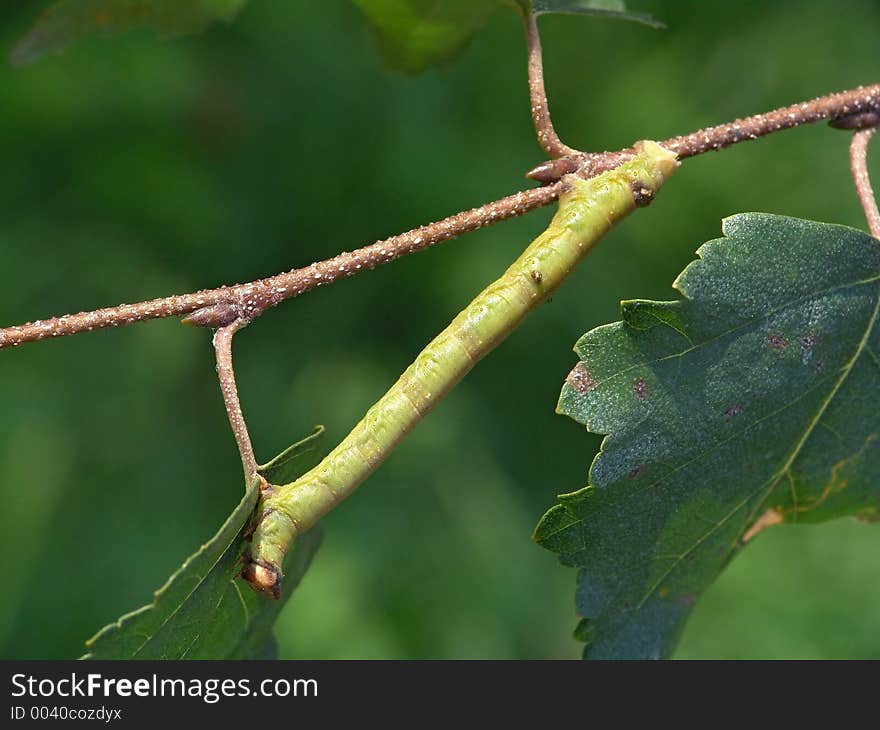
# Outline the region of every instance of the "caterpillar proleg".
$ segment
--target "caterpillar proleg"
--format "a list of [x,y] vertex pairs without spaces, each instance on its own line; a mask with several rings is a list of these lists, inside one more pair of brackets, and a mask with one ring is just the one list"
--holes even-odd
[[317,466],[292,483],[281,486],[263,499],[243,576],[256,589],[278,597],[280,589],[282,558],[294,540],[349,494],[382,463],[400,440],[447,394],[476,363],[502,341],[528,313],[555,291],[602,235],[637,206],[647,205],[678,164],[675,155],[653,142],[639,142],[634,157],[617,168],[587,181],[573,175],[566,176],[566,190],[559,199],[559,208],[545,232],[541,233],[499,279],[487,287],[421,352],[393,386],[369,410],[359,424]]

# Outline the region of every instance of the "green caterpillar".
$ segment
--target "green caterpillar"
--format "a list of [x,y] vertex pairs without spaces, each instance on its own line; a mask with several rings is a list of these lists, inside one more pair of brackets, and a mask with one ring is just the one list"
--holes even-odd
[[380,465],[404,436],[446,395],[477,362],[499,344],[526,315],[553,292],[593,246],[617,222],[636,207],[647,205],[678,164],[675,155],[653,142],[639,142],[634,157],[617,168],[587,181],[567,175],[567,188],[560,198],[558,211],[548,226],[498,280],[487,287],[435,338],[347,436],[321,463],[292,483],[267,491],[262,502],[243,576],[255,589],[279,597],[282,559],[293,541],[348,495]]

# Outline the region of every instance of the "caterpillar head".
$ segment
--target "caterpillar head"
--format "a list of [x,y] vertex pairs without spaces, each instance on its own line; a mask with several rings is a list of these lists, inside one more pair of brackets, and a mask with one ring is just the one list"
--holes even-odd
[[248,559],[240,575],[254,590],[268,595],[277,600],[280,599],[282,574],[278,568],[263,561]]

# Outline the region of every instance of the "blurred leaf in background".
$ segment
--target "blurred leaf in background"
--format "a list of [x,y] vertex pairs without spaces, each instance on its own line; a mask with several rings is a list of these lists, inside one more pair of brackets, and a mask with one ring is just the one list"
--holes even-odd
[[[319,3],[250,3],[231,25],[216,23],[201,34],[166,41],[138,29],[111,41],[87,38],[31,66],[0,69],[0,321],[6,324],[248,279],[309,263],[522,188],[522,173],[540,161],[529,116],[521,23],[513,12],[495,12],[455,64],[413,78],[385,73],[363,14],[347,0]],[[530,541],[533,523],[559,491],[582,485],[588,461],[581,427],[553,413],[560,385],[575,361],[570,346],[583,331],[616,318],[620,298],[670,298],[669,282],[693,258],[693,242],[716,236],[720,219],[739,210],[760,210],[865,227],[847,170],[848,136],[817,125],[689,161],[651,208],[616,229],[558,294],[472,372],[357,494],[327,518],[324,545],[277,627],[282,658],[576,657],[571,573]],[[83,653],[82,640],[146,598],[223,521],[240,498],[240,464],[214,377],[210,333],[158,321],[0,352],[0,538],[5,579],[0,605],[0,657],[73,657]],[[638,24],[549,16],[540,21],[554,120],[564,140],[583,149],[611,149],[642,138],[662,138],[876,79],[877,3],[843,0],[832,15],[821,0],[774,4],[748,0],[716,9],[696,0],[643,0],[637,7],[668,24],[662,34]],[[236,338],[236,361],[245,412],[262,459],[321,421],[328,445],[338,441],[427,342],[547,224],[549,209],[492,227],[302,297],[268,312]],[[775,528],[759,536],[696,606],[679,651],[680,656],[880,657],[878,530],[839,521],[822,527]],[[34,22],[33,3],[16,0],[0,7],[0,44],[9,50]]]
[[388,68],[408,73],[419,73],[434,65],[448,65],[458,57],[498,7],[508,7],[523,13],[542,15],[560,13],[631,20],[655,27],[663,25],[646,14],[627,11],[623,0],[353,0],[373,27],[383,59]]
[[31,63],[47,53],[59,52],[78,39],[94,34],[113,35],[138,27],[148,27],[167,37],[196,32],[217,20],[231,21],[248,0],[189,0],[185,4],[174,0],[58,0],[46,10],[27,34],[13,46],[10,57],[13,64],[20,65]]
[[502,4],[504,0],[353,0],[374,28],[383,57],[390,68],[411,73],[417,73],[434,64],[448,62],[459,54],[495,10]]
[[549,14],[563,14],[602,17],[614,19],[634,21],[656,28],[664,28],[664,24],[646,13],[635,12],[627,8],[627,4],[620,0],[514,0],[527,11],[531,11],[537,16]]

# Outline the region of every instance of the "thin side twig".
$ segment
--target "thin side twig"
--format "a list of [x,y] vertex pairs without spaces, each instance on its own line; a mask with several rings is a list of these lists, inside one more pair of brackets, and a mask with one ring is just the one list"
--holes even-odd
[[869,176],[867,165],[867,151],[869,143],[877,131],[876,127],[857,130],[853,135],[850,147],[850,165],[857,193],[864,211],[870,233],[876,238],[880,238],[880,212]]
[[527,66],[531,108],[531,112],[539,144],[551,158],[556,158],[581,154],[562,142],[556,132],[551,119],[545,87],[541,43],[535,15],[531,13],[525,13],[523,18],[527,47]]
[[232,358],[232,342],[235,334],[250,322],[239,318],[228,324],[217,329],[213,337],[213,342],[216,358],[216,369],[228,417],[238,448],[246,481],[252,480],[257,473],[257,463],[249,433],[240,404]]

